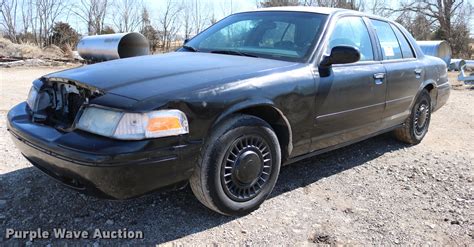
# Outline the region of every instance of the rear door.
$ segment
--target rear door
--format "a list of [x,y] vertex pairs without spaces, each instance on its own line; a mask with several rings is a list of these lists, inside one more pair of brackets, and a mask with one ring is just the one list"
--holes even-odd
[[346,16],[337,20],[327,41],[326,53],[329,54],[331,49],[336,46],[352,46],[360,50],[361,56],[360,62],[349,64],[332,65],[329,76],[316,78],[317,87],[316,104],[316,120],[312,135],[312,151],[353,140],[377,131],[379,127],[385,103],[386,86],[385,79],[385,69],[379,60],[378,52],[374,45],[376,41],[370,34],[365,20],[358,16]]
[[385,21],[372,19],[371,23],[376,32],[379,44],[381,48],[383,64],[387,72],[387,76],[386,81],[387,85],[386,102],[386,107],[383,114],[382,127],[387,128],[402,123],[408,117],[411,103],[415,96],[424,74],[421,63],[417,60],[413,49],[402,32],[394,25]]

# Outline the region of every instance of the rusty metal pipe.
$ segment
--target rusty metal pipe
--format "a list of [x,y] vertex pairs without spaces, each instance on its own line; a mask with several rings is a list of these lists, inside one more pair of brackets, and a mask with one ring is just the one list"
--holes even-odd
[[78,52],[81,57],[88,61],[95,62],[105,61],[123,58],[146,55],[150,55],[149,42],[141,33],[118,33],[115,34],[87,36],[81,39],[77,47]]
[[434,56],[440,58],[449,66],[450,64],[452,54],[451,49],[449,43],[443,40],[438,40],[434,41],[417,41],[417,43],[420,47],[424,54],[427,55]]

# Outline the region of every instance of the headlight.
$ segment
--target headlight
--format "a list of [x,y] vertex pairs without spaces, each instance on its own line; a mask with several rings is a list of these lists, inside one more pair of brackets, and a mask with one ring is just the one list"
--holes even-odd
[[38,91],[33,85],[30,89],[27,100],[27,103],[31,110],[34,111],[37,105],[38,93]]
[[[32,87],[30,89],[27,100],[26,99],[27,104],[31,110],[33,112],[37,115],[39,115],[40,111],[44,110],[50,106],[51,106],[52,102],[51,103],[51,98],[48,92],[44,90],[39,90],[42,88],[43,84],[40,80],[35,80],[33,83]],[[45,115],[42,117],[46,118],[46,115],[42,114]]]
[[148,138],[153,138],[169,136],[174,136],[189,133],[188,122],[184,113],[178,110],[161,110],[144,113],[126,113],[118,111],[96,107],[87,107],[76,125],[76,128],[103,136],[126,140],[136,140]]

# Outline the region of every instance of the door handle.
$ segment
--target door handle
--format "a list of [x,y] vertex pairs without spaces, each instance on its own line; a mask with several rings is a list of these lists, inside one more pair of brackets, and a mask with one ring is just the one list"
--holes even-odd
[[374,79],[384,79],[385,77],[385,73],[378,73],[374,74]]
[[420,78],[423,70],[419,68],[417,69],[414,70],[414,71],[416,75],[416,78]]
[[385,73],[376,73],[375,75],[374,73],[374,77],[375,81],[374,79],[376,85],[380,85],[383,84],[383,80],[385,79]]

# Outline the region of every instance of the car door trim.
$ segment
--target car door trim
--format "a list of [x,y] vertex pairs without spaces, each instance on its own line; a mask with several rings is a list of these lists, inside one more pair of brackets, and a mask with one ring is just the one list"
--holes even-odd
[[419,59],[413,58],[401,58],[399,59],[382,60],[381,62],[383,63],[381,64],[392,63],[407,62],[416,61]]
[[347,67],[356,66],[367,65],[380,64],[380,61],[361,61],[357,62],[348,64],[336,64],[331,66],[336,68],[340,67]]
[[416,96],[414,95],[410,95],[412,96],[407,96],[400,98],[389,100],[388,99],[387,104],[392,103],[397,101],[401,101],[410,100],[410,101]]
[[329,118],[343,114],[347,114],[355,111],[364,110],[369,108],[378,107],[382,105],[385,105],[385,102],[380,102],[382,103],[378,103],[366,106],[359,107],[341,111],[322,115],[316,116],[316,120],[317,122],[320,121],[325,118]]

